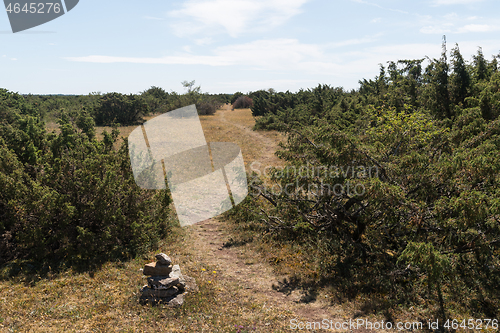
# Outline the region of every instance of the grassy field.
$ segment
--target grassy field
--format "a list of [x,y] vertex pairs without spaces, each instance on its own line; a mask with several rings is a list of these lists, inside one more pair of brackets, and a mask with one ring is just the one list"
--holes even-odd
[[180,309],[173,309],[162,306],[138,305],[138,291],[146,282],[139,270],[146,263],[153,261],[153,254],[124,263],[108,263],[95,272],[78,273],[70,271],[60,274],[52,274],[43,278],[35,276],[22,276],[2,281],[0,285],[0,332],[237,332],[234,326],[256,327],[265,322],[269,323],[269,331],[278,330],[289,314],[281,313],[280,309],[266,309],[260,304],[236,297],[238,286],[220,282],[220,275],[224,275],[208,262],[198,261],[193,257],[187,244],[186,235],[182,229],[170,238],[166,240],[160,251],[170,254],[174,262],[180,264],[183,272],[195,278],[199,287],[199,292],[187,295],[185,304]]
[[[236,224],[217,218],[184,228],[176,227],[167,239],[163,240],[158,250],[124,262],[109,262],[95,271],[77,272],[72,270],[40,276],[23,266],[24,271],[16,276],[5,277],[10,267],[0,268],[0,332],[240,332],[290,332],[290,320],[307,322],[325,319],[341,322],[360,319],[375,321],[425,322],[434,313],[425,302],[410,308],[386,309],[386,295],[360,296],[349,298],[336,292],[334,286],[312,289],[302,289],[293,283],[293,277],[304,273],[311,274],[307,256],[292,246],[278,248],[259,235],[240,231],[246,220]],[[280,141],[285,139],[281,133],[252,131],[254,120],[249,109],[231,111],[228,105],[214,115],[200,117],[207,142],[235,142],[241,147],[247,170],[254,161],[260,163],[261,168],[270,165],[278,165],[282,162],[274,155]],[[139,289],[147,282],[140,270],[145,264],[154,260],[154,253],[163,252],[170,256],[175,264],[179,264],[183,273],[195,278],[200,292],[188,293],[183,307],[175,309],[164,306],[139,305]],[[127,137],[136,126],[120,127],[120,136]],[[457,319],[467,317],[449,307],[448,312]],[[47,124],[48,129],[58,131],[54,122]],[[110,128],[98,127],[98,138],[104,128],[109,132]],[[358,332],[376,332],[361,328]],[[176,219],[173,213],[170,219]]]

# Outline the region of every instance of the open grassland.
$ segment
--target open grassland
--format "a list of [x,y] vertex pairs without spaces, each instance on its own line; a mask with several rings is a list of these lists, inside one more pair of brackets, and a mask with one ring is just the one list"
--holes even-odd
[[[109,262],[94,271],[77,272],[71,269],[63,272],[53,272],[40,276],[27,266],[19,265],[20,273],[10,277],[7,273],[15,270],[16,263],[11,263],[0,270],[0,332],[285,332],[290,331],[290,321],[320,321],[326,319],[338,322],[360,319],[379,321],[426,322],[433,312],[424,301],[411,308],[388,309],[386,295],[354,296],[339,294],[333,286],[304,289],[293,278],[314,275],[314,267],[308,259],[312,256],[299,246],[276,247],[275,243],[252,231],[251,221],[228,222],[219,217],[185,228],[175,227],[169,237],[162,242],[158,250],[124,262]],[[234,142],[240,146],[248,171],[253,162],[260,163],[261,168],[282,163],[274,154],[279,142],[285,138],[277,132],[252,132],[254,120],[249,109],[231,111],[230,106],[225,106],[214,115],[200,117],[207,142]],[[140,305],[138,301],[140,288],[147,283],[140,270],[147,263],[153,261],[156,252],[168,253],[175,264],[179,264],[183,273],[195,278],[200,292],[187,293],[184,305],[176,310],[163,306]],[[120,127],[120,136],[127,137],[136,126]],[[457,319],[467,319],[466,315],[449,308],[449,313]],[[105,128],[109,133],[112,128],[100,127],[96,129],[98,136]],[[56,123],[49,123],[47,129],[57,131]]]

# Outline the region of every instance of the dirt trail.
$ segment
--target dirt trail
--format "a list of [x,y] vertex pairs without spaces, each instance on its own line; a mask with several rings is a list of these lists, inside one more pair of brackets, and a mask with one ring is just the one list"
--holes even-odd
[[[347,313],[339,307],[331,307],[323,296],[319,294],[312,298],[297,290],[287,294],[273,289],[273,285],[278,286],[285,277],[276,275],[269,264],[262,259],[260,255],[253,250],[248,245],[236,246],[224,246],[230,238],[230,234],[227,225],[218,218],[213,218],[188,227],[193,255],[201,261],[208,262],[216,266],[227,285],[240,286],[231,291],[238,297],[251,299],[263,303],[268,307],[279,308],[292,313],[291,317],[304,321],[319,321],[326,319],[337,321],[343,321],[353,313]],[[217,112],[216,117],[221,123],[232,125],[232,135],[239,135],[245,138],[251,138],[251,146],[258,146],[260,154],[256,160],[264,165],[278,161],[274,153],[278,147],[278,143],[272,133],[253,131],[251,124],[238,122],[233,112],[242,112],[237,110],[231,111],[231,106],[227,105]]]
[[265,133],[252,130],[253,124],[250,126],[242,124],[237,121],[229,119],[225,116],[228,112],[231,116],[231,106],[227,103],[222,109],[218,110],[217,115],[219,120],[224,123],[227,123],[241,130],[241,135],[247,137],[251,137],[254,144],[260,148],[260,153],[257,160],[259,162],[263,165],[269,165],[273,163],[273,165],[281,163],[279,159],[275,156],[275,152],[279,149],[278,144],[276,138],[271,138],[265,135]]

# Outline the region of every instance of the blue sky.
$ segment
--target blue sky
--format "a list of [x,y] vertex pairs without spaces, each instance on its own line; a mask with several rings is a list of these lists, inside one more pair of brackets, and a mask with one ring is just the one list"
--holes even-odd
[[12,34],[6,11],[0,11],[0,87],[22,93],[45,94],[87,94],[93,92],[139,93],[154,85],[169,91],[183,92],[181,81],[194,79],[204,92],[215,93],[245,92],[271,88],[281,91],[315,87],[318,83],[357,89],[359,80],[373,78],[379,71],[378,63],[401,59],[436,58],[440,56],[442,35],[446,34],[449,51],[457,42],[465,59],[470,60],[480,45],[488,59],[500,53],[500,2],[496,0],[419,0],[415,1],[387,0],[165,0],[120,1],[115,0],[81,0],[75,8],[60,18],[26,31]]

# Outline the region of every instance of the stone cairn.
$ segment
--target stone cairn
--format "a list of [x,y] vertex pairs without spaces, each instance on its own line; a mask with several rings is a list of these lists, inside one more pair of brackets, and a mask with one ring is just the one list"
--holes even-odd
[[144,265],[143,273],[147,278],[147,283],[141,290],[140,302],[143,304],[148,303],[165,303],[173,307],[177,307],[183,304],[185,294],[189,291],[199,291],[194,278],[181,274],[180,265],[172,265],[170,257],[163,253],[155,255],[157,261]]

